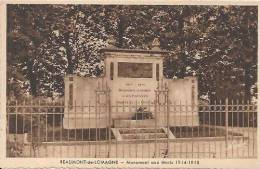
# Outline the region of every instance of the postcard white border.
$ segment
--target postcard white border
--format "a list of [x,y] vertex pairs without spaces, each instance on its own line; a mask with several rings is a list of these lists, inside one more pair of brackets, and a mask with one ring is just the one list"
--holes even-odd
[[[238,0],[240,1],[210,1],[186,0],[182,1],[178,0],[161,1],[149,0],[144,0],[140,1],[136,0],[98,0],[94,1],[86,0],[41,0],[5,0],[0,2],[0,71],[0,117],[0,167],[16,168],[27,167],[33,168],[34,167],[41,168],[45,167],[49,167],[90,168],[96,167],[101,168],[170,168],[232,168],[236,169],[241,168],[255,169],[259,168],[260,164],[259,155],[260,149],[260,145],[257,146],[258,150],[258,159],[186,159],[189,160],[197,160],[201,163],[198,165],[129,165],[124,164],[116,165],[108,165],[104,166],[100,165],[79,165],[61,164],[59,160],[77,160],[73,158],[6,158],[6,4],[31,4],[78,4],[106,4],[145,5],[143,4],[150,5],[235,5],[258,6],[258,25],[260,20],[259,15],[260,8],[259,6],[260,2],[256,1]],[[142,161],[147,160],[154,161],[169,160],[171,159],[126,159],[128,160],[140,160]],[[260,132],[258,128],[257,133],[258,143],[259,141],[259,134]],[[260,53],[258,49],[258,67],[259,69],[259,57]],[[98,160],[96,159],[87,159],[80,158],[80,160]],[[259,25],[258,28],[258,43],[260,38],[259,33]],[[116,158],[120,161],[127,160],[120,158]],[[258,68],[258,79],[259,81],[260,76]],[[260,123],[259,117],[258,120],[258,127]],[[183,159],[172,159],[175,160],[185,160]],[[258,107],[258,117],[260,108]],[[258,105],[260,102],[258,98]],[[258,91],[260,86],[258,85]]]

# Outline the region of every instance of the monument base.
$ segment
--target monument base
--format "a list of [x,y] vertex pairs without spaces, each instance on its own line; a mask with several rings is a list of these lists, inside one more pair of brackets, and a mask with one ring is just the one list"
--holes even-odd
[[170,121],[167,120],[167,116],[163,116],[157,120],[157,125],[162,127],[167,126],[167,123],[169,122],[169,126],[190,126],[188,127],[195,126],[199,126],[199,117],[197,113],[192,114],[194,115],[189,114],[191,115],[170,115],[169,120]]
[[[84,129],[93,128],[105,128],[109,127],[109,123],[108,119],[104,116],[100,118],[93,118],[95,117],[87,118],[82,118],[78,117],[74,118],[70,117],[71,118],[64,117],[63,120],[63,127],[66,129],[79,129],[86,128]],[[156,121],[157,123],[157,127],[166,127],[168,122],[169,122],[169,126],[190,126],[188,127],[194,126],[198,126],[199,124],[199,118],[197,114],[195,115],[196,114],[192,115],[171,115],[169,121],[167,121],[167,117],[163,116]],[[113,119],[113,117],[111,123],[111,127],[120,128],[154,128],[155,126],[155,119],[138,120],[124,119]]]
[[112,122],[114,123],[114,127],[117,128],[150,128],[155,127],[155,121],[154,119],[144,120],[126,120],[116,119]]
[[155,129],[153,128],[111,128],[111,130],[117,141],[133,141],[142,140],[167,139],[167,138],[171,139],[175,139],[175,137],[170,130],[168,134],[167,128],[162,127],[160,128]]
[[64,129],[81,129],[98,128],[107,128],[109,126],[108,121],[106,118],[102,118],[98,119],[94,118],[65,118],[64,116],[63,121],[63,125]]

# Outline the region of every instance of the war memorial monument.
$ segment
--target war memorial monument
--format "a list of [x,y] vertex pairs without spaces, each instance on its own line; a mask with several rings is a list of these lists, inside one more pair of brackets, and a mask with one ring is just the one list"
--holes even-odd
[[[183,79],[166,79],[163,75],[163,59],[170,52],[160,50],[159,41],[155,39],[151,50],[123,49],[110,47],[101,50],[101,54],[104,59],[105,65],[105,69],[103,77],[96,78],[90,77],[80,77],[76,75],[67,75],[65,78],[65,107],[63,124],[64,128],[71,129],[94,128],[106,128],[110,126],[112,131],[117,132],[117,128],[154,128],[155,124],[159,127],[164,128],[167,124],[167,118],[177,119],[168,121],[169,126],[198,126],[198,111],[192,105],[198,104],[198,85],[196,77],[186,77]],[[177,104],[184,103],[182,104],[190,105],[187,112],[175,113],[178,111],[170,111],[167,117],[165,108],[169,102]],[[136,112],[141,109],[147,109],[146,105],[158,104],[156,113],[154,106],[149,106],[150,118],[134,119]],[[113,105],[123,105],[123,104],[137,106],[129,111],[113,113],[113,109]],[[99,112],[83,108],[79,105],[88,105],[91,103],[99,107]]]

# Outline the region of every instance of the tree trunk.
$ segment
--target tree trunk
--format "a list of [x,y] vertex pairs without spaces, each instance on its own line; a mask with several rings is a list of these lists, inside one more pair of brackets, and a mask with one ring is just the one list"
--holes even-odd
[[244,69],[245,69],[244,80],[245,87],[244,89],[245,93],[244,97],[245,95],[245,100],[248,101],[250,101],[250,90],[252,83],[251,85],[250,70],[250,64],[248,63],[246,63]]
[[182,14],[181,17],[179,19],[179,23],[178,27],[179,31],[179,36],[180,52],[180,59],[179,57],[181,64],[180,68],[181,70],[179,76],[181,78],[183,78],[186,70],[185,65],[186,58],[185,53],[185,46],[184,31],[183,32],[184,26],[184,20]]
[[28,72],[28,79],[30,84],[31,94],[32,96],[36,96],[38,95],[37,88],[37,79],[35,74],[33,70],[33,62],[34,61],[30,60],[27,62]]
[[118,47],[121,48],[123,47],[123,41],[124,33],[126,26],[126,16],[121,15],[119,16],[118,29]]
[[69,32],[66,32],[64,36],[65,46],[67,58],[68,64],[66,71],[66,74],[73,74],[73,67],[72,54],[69,43],[69,38],[70,40],[69,36]]

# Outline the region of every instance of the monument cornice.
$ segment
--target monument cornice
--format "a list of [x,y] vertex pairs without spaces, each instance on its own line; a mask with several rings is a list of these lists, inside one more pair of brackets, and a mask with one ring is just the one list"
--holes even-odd
[[118,52],[112,53],[114,52],[106,52],[105,56],[103,57],[110,58],[125,59],[143,59],[141,60],[149,58],[151,60],[155,60],[153,59],[160,60],[164,57],[162,55],[156,54],[151,54],[145,53],[147,54],[139,53],[130,53]]
[[135,49],[129,49],[113,48],[104,48],[100,50],[100,53],[111,52],[115,52],[130,53],[134,53],[149,54],[169,54],[170,52],[171,51],[159,50],[151,50]]

